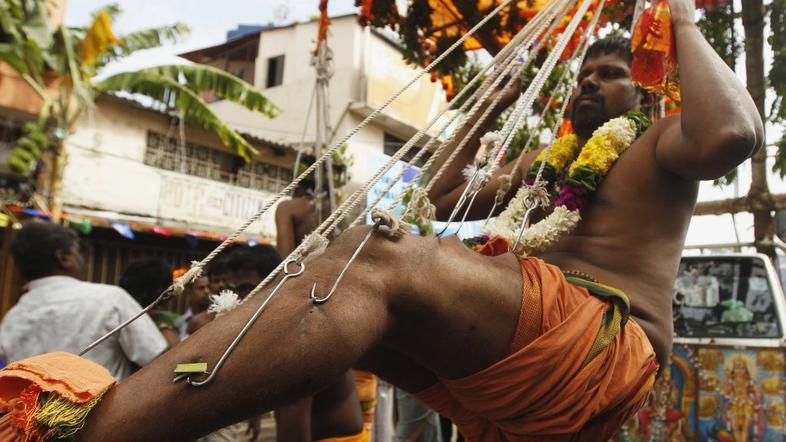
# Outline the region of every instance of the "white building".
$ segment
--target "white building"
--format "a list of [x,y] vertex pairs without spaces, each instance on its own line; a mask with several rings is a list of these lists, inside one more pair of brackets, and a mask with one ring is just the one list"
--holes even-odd
[[[311,63],[318,27],[317,21],[267,28],[238,37],[223,44],[182,54],[187,59],[221,68],[242,77],[256,86],[283,110],[275,120],[265,120],[229,102],[219,101],[212,104],[213,108],[223,119],[241,130],[273,141],[297,146],[303,138],[311,97],[316,81],[316,72]],[[332,18],[329,30],[328,44],[333,53],[334,72],[330,81],[330,125],[334,130],[329,145],[339,141],[368,115],[418,74],[421,70],[405,63],[397,46],[377,32],[359,25],[355,14]],[[372,175],[383,154],[390,154],[429,122],[447,103],[440,85],[425,75],[396,100],[378,117],[349,140],[347,150],[355,157],[351,172],[353,183],[362,183]],[[315,137],[315,121],[313,108],[305,134],[305,145],[312,145]]]

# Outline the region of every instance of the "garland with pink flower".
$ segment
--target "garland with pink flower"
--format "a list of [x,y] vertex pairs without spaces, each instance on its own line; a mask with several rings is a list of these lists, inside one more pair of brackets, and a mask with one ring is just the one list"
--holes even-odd
[[[542,151],[528,171],[523,185],[505,209],[489,227],[482,239],[498,237],[505,238],[511,247],[515,244],[515,250],[510,250],[521,257],[545,250],[562,237],[572,232],[576,227],[603,179],[618,158],[652,123],[645,115],[637,111],[631,111],[606,123],[596,130],[584,146],[579,151],[577,137],[572,134],[561,137],[554,142],[550,150]],[[557,192],[553,211],[540,221],[522,232],[520,228],[525,213],[534,199],[540,199],[542,209],[550,202],[543,195],[560,181],[566,168],[567,173]],[[469,241],[470,245],[481,242],[477,238]],[[540,180],[536,179],[542,166]]]

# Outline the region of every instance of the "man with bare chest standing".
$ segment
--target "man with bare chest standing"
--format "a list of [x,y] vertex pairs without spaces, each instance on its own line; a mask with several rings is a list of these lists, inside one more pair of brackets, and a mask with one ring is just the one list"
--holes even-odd
[[[454,237],[387,236],[383,228],[375,232],[327,303],[313,303],[308,294],[314,286],[326,293],[370,228],[348,229],[321,255],[305,259],[300,276],[288,280],[264,312],[264,325],[257,322],[210,385],[199,389],[171,382],[171,371],[178,362],[216,361],[265,298],[259,297],[209,325],[106,394],[89,417],[80,435],[85,440],[183,439],[318,392],[352,367],[363,368],[410,392],[454,421],[468,441],[607,440],[641,405],[650,388],[659,362],[667,359],[671,346],[671,290],[700,180],[720,177],[743,161],[763,144],[763,128],[752,100],[732,72],[714,52],[693,23],[694,8],[691,0],[670,0],[680,73],[683,114],[662,119],[645,130],[628,112],[648,110],[653,98],[633,85],[630,75],[630,49],[616,40],[602,40],[592,45],[583,61],[573,96],[571,117],[576,133],[574,138],[555,142],[555,150],[565,153],[564,174],[573,177],[581,164],[605,166],[603,181],[593,179],[592,198],[579,204],[561,193],[553,212],[580,211],[579,226],[533,258],[506,253],[485,256],[470,250]],[[463,152],[429,194],[440,217],[445,218],[458,200],[465,182],[460,171],[476,154],[472,149]],[[470,216],[483,218],[492,207],[499,181],[493,178],[478,194]],[[526,180],[540,153],[525,156],[518,171],[508,164],[497,175],[512,173],[513,184]],[[617,155],[583,155],[599,145],[626,147]],[[168,427],[147,425],[150,415],[163,417]],[[505,197],[514,200],[515,187]]]

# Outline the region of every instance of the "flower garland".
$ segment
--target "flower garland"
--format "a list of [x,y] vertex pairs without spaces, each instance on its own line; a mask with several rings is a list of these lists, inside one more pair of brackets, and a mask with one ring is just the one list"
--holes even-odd
[[[568,169],[567,177],[559,190],[554,210],[542,220],[524,231],[513,253],[522,256],[547,249],[563,236],[573,231],[581,219],[581,212],[586,209],[592,196],[615,161],[651,123],[641,112],[631,111],[606,123],[596,130],[579,152],[576,135],[571,134],[561,137],[555,141],[548,156],[546,150],[542,151],[528,171],[524,183],[507,207],[487,230],[484,238],[503,237],[511,246],[515,243],[527,206],[524,200],[532,200],[543,189],[555,185],[559,177]],[[542,164],[543,169],[540,182],[535,181]],[[470,242],[477,245],[477,239]]]

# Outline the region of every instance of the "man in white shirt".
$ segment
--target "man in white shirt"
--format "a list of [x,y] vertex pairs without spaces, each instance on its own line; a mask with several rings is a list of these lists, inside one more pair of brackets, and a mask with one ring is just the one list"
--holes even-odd
[[[71,230],[57,224],[27,222],[12,241],[12,254],[23,278],[29,282],[29,290],[6,315],[0,324],[0,358],[8,363],[46,352],[61,351],[76,353],[139,311],[141,307],[128,293],[118,287],[81,281],[85,267],[76,236]],[[86,354],[86,358],[104,366],[119,381],[131,375],[135,367],[146,365],[167,348],[166,342],[150,317],[146,315]]]

